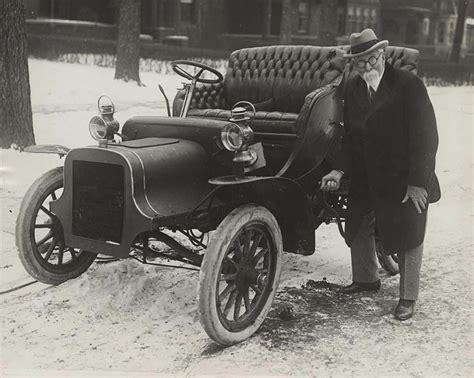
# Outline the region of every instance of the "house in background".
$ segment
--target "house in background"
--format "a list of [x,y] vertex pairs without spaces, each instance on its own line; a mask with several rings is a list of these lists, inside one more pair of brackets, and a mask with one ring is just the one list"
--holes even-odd
[[[278,44],[282,17],[282,0],[223,0],[222,24],[220,32],[215,33],[218,38],[218,44],[222,46],[228,46],[232,49],[247,46]],[[292,44],[330,45],[334,43],[339,32],[337,26],[341,16],[344,15],[345,1],[337,0],[292,0],[291,22],[292,26]]]
[[[392,44],[412,46],[420,49],[425,54],[446,58],[448,57],[452,48],[457,19],[457,9],[453,0],[397,0],[396,2],[392,0],[381,0],[382,20],[381,19],[382,26],[381,33],[382,37],[389,40]],[[472,18],[466,18],[465,31],[461,51],[462,57],[474,50],[472,43]],[[468,10],[472,16],[473,10],[471,6]]]
[[27,19],[45,18],[46,19],[61,19],[94,22],[112,24],[116,22],[116,15],[117,1],[113,0],[25,0],[26,7]]
[[[142,0],[141,25],[142,33],[151,35],[156,42],[179,43],[190,46],[223,49],[232,49],[246,46],[278,43],[282,16],[282,0]],[[293,43],[320,44],[331,44],[339,34],[344,32],[345,26],[340,19],[345,19],[345,0],[292,0]],[[27,17],[31,19],[39,19],[43,22],[55,23],[54,19],[75,20],[84,28],[89,27],[84,22],[94,22],[99,30],[102,26],[115,24],[118,17],[118,0],[25,0],[27,7]]]
[[382,28],[381,32],[384,39],[388,39],[392,44],[401,45],[424,45],[428,44],[429,35],[432,28],[432,12],[431,8],[434,2],[433,0],[400,0],[396,1],[390,0],[381,0],[381,7],[382,11],[381,18]]
[[[453,0],[291,0],[292,44],[324,45],[347,44],[351,32],[361,30],[367,27],[373,28],[380,37],[389,40],[391,44],[413,46],[421,49],[424,54],[446,57],[451,50],[457,16]],[[226,50],[259,45],[278,44],[282,17],[282,0],[142,0],[141,25],[142,33],[148,35],[156,42],[186,46]],[[118,0],[25,0],[29,19],[36,19],[36,24],[28,30],[38,33],[56,33],[87,38],[112,39],[116,32],[113,26],[118,18]],[[472,6],[468,11],[462,48],[462,55],[474,50],[474,19]],[[74,26],[58,19],[79,21]],[[55,27],[45,28],[44,23]]]
[[371,28],[378,34],[380,34],[380,17],[381,13],[379,0],[347,0],[346,9],[346,21],[343,33],[347,32],[348,33],[360,31],[366,28]]
[[[435,46],[435,54],[441,56],[449,56],[452,47],[457,20],[457,10],[454,6],[453,2],[449,0],[436,0],[433,5],[432,21],[434,25],[429,42]],[[472,4],[468,7],[464,29],[464,34],[461,46],[461,55],[463,56],[474,53],[474,42],[473,38],[474,17],[474,10]]]

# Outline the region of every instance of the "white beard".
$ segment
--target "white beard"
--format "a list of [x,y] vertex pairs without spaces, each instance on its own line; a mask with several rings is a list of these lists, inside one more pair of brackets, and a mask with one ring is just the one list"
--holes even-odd
[[370,86],[375,89],[376,89],[377,84],[380,82],[380,75],[377,70],[373,69],[372,70],[364,72],[363,74],[363,78],[369,86]]

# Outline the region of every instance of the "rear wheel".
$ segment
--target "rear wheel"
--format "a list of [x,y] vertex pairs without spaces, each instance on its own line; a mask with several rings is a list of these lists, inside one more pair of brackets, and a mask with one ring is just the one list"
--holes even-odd
[[379,262],[383,269],[387,271],[391,275],[395,275],[399,273],[398,257],[397,254],[390,255],[386,255],[382,244],[380,239],[376,237],[375,241],[376,253]]
[[16,243],[20,259],[24,267],[29,274],[41,282],[55,285],[76,277],[83,273],[94,261],[97,254],[66,246],[64,242],[63,230],[58,218],[49,210],[49,203],[60,197],[63,189],[63,168],[59,167],[49,171],[35,181],[25,194],[20,209],[16,224]]
[[261,325],[270,309],[277,290],[281,269],[282,247],[281,232],[274,216],[265,208],[253,205],[246,205],[232,211],[221,223],[215,232],[204,257],[200,272],[199,303],[200,320],[208,335],[219,344],[226,346],[238,343],[250,337]]

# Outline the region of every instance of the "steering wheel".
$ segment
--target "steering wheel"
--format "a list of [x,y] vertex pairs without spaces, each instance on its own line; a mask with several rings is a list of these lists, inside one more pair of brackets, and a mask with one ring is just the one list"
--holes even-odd
[[[204,64],[192,61],[184,60],[177,60],[170,63],[172,67],[174,72],[183,77],[190,80],[197,82],[211,84],[215,84],[220,82],[223,80],[223,76],[220,72],[215,69]],[[194,76],[180,66],[189,66],[197,68],[200,68],[199,72]],[[204,71],[208,71],[218,77],[215,79],[205,79],[200,77]]]

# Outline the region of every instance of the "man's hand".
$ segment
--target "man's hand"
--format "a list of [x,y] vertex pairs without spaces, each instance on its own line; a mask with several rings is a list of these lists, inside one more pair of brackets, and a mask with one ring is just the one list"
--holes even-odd
[[338,190],[340,186],[340,182],[343,175],[344,174],[340,171],[336,170],[332,170],[331,172],[326,175],[322,178],[321,183],[320,189],[324,191],[334,191]]
[[420,214],[422,213],[422,209],[425,210],[427,205],[427,199],[428,195],[426,189],[422,187],[420,187],[408,185],[407,190],[407,192],[404,199],[403,199],[402,203],[405,203],[409,198],[412,201],[418,213]]

